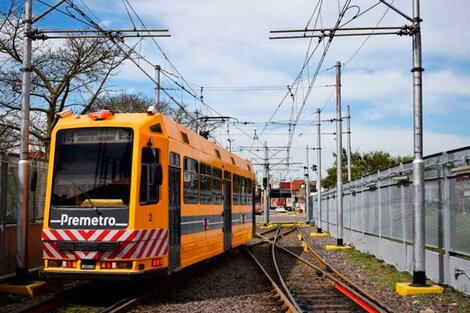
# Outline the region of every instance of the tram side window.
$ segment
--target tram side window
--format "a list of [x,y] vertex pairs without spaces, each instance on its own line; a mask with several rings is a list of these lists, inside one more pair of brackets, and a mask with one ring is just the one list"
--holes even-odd
[[212,167],[206,164],[202,163],[200,163],[200,203],[209,204],[212,202]]
[[235,174],[233,176],[233,204],[236,205],[242,204],[241,203],[241,187],[240,176]]
[[144,147],[142,150],[141,178],[140,185],[140,204],[146,204],[157,203],[159,200],[159,186],[157,180],[156,174],[157,168],[157,163],[159,163],[159,152],[154,148]]
[[241,204],[246,204],[246,194],[245,183],[246,179],[245,177],[241,177],[240,183],[241,182],[240,186],[241,192]]
[[215,204],[221,204],[222,202],[222,170],[214,167],[213,169],[212,184],[212,203]]
[[184,159],[184,203],[191,204],[198,203],[198,190],[199,186],[198,175],[198,163],[196,160],[186,157]]
[[246,204],[251,205],[252,203],[252,191],[253,193],[252,186],[252,180],[248,178],[246,178],[246,188],[245,186],[246,194]]

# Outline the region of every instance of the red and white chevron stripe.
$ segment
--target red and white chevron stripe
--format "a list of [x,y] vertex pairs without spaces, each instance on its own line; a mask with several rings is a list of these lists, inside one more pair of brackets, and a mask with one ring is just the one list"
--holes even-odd
[[[146,258],[166,255],[168,252],[168,229],[126,230],[65,230],[47,229],[42,231],[43,253],[43,258],[58,259],[67,259],[108,260],[123,259],[127,260],[132,259]],[[101,252],[95,251],[72,251],[59,249],[56,244],[57,241],[73,241],[96,242],[120,242],[118,250]]]

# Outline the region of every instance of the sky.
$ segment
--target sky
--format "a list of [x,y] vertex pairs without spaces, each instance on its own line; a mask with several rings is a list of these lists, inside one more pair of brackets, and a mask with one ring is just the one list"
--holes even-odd
[[[168,28],[172,38],[156,38],[159,47],[148,38],[136,46],[136,50],[150,62],[137,61],[150,76],[154,77],[153,65],[159,64],[166,71],[185,80],[176,79],[199,97],[201,88],[206,107],[163,77],[162,84],[175,99],[209,116],[231,116],[233,124],[216,129],[212,134],[217,142],[227,148],[230,142],[234,152],[257,163],[263,163],[264,152],[261,147],[265,141],[269,147],[288,146],[289,119],[299,117],[293,133],[290,153],[292,165],[288,174],[283,166],[273,167],[275,180],[303,177],[303,167],[306,163],[306,146],[316,147],[316,110],[320,107],[322,116],[322,172],[332,165],[336,142],[333,135],[335,124],[327,121],[335,117],[335,62],[342,62],[342,96],[343,116],[349,104],[351,111],[351,133],[352,151],[364,152],[382,150],[394,155],[413,155],[412,41],[410,36],[335,37],[321,63],[326,41],[319,43],[301,77],[301,82],[289,92],[287,86],[292,86],[303,66],[306,56],[310,54],[319,41],[307,39],[269,40],[270,30],[303,29],[307,27],[333,27],[338,19],[339,8],[344,6],[345,0],[282,1],[240,0],[235,1],[195,0],[127,0],[114,0],[102,1],[74,0],[74,3],[101,25],[108,28],[142,28],[141,23],[134,14],[133,9],[147,28]],[[470,115],[470,51],[469,19],[470,2],[465,0],[430,0],[421,2],[423,65],[424,156],[470,145],[470,129],[467,122]],[[411,23],[382,4],[366,10],[379,2],[372,0],[352,0],[342,22],[351,21],[346,27],[401,26]],[[131,62],[125,62],[108,84],[127,93],[141,93],[154,97],[154,83]],[[45,18],[36,26],[40,28],[81,28],[81,24],[56,11]],[[412,0],[390,0],[400,10],[412,16]],[[281,163],[286,156],[286,151],[277,153],[269,163]],[[317,164],[316,151],[309,150],[309,163]],[[307,98],[307,91],[317,69],[319,73]],[[35,15],[45,8],[35,1]],[[137,40],[125,39],[130,46]],[[262,175],[261,167],[257,166],[258,176]],[[46,0],[50,5],[56,1]],[[278,150],[272,149],[270,155]]]

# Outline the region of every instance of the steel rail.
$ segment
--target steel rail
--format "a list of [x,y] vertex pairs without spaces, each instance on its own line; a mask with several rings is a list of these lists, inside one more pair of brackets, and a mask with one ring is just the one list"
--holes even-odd
[[305,236],[298,227],[297,230],[301,236],[302,240],[305,244],[307,248],[309,253],[319,262],[325,266],[326,270],[333,273],[339,277],[351,287],[359,291],[367,297],[385,310],[389,312],[393,312],[393,310],[375,297],[369,293],[363,290],[356,284],[342,274],[337,270],[329,265],[321,256],[316,253],[309,243],[305,240]]
[[[151,293],[155,291],[155,289],[151,289],[153,290],[148,290],[134,296],[125,298],[120,300],[100,311],[100,313],[114,313],[127,312],[133,307],[139,304],[140,301],[146,296]],[[160,288],[155,288],[158,289]]]
[[281,228],[279,227],[276,233],[276,235],[272,243],[271,247],[271,251],[272,261],[280,282],[286,293],[288,298],[295,308],[297,313],[298,312],[302,312],[298,304],[291,293],[282,275],[278,266],[275,254],[275,250],[277,245],[277,240],[279,236],[279,233]]
[[245,246],[244,248],[245,250],[248,254],[258,266],[264,274],[265,276],[270,282],[275,292],[279,297],[279,298],[289,313],[297,313],[296,307],[292,304],[288,298],[281,289],[274,281],[266,270],[256,258],[252,252]]
[[[346,296],[356,303],[362,307],[368,312],[377,312],[381,313],[394,312],[392,311],[387,311],[380,307],[369,299],[359,291],[356,290],[349,286],[333,275],[332,275],[326,270],[322,269],[305,259],[297,255],[291,251],[277,244],[275,244],[276,247],[296,258],[322,275],[334,283],[334,287],[344,294]],[[345,289],[347,293],[343,292]],[[353,295],[352,297],[349,295]]]
[[[265,237],[265,235],[274,231],[276,231],[283,226],[279,225],[277,227],[265,232],[258,234],[255,235],[263,240],[262,241],[249,245],[245,245],[251,247],[255,246],[268,242],[268,243],[274,239],[274,237],[268,238]],[[295,228],[293,228],[284,233],[280,234],[281,237],[295,231]]]

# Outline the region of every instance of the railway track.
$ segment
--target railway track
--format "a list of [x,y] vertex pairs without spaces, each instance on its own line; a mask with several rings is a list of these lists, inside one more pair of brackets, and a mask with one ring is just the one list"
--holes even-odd
[[18,313],[26,313],[61,312],[88,312],[115,313],[127,311],[139,303],[140,300],[150,292],[154,292],[159,289],[164,282],[158,285],[150,282],[134,283],[85,282],[83,282],[72,288],[55,294],[38,302],[33,303],[13,312]]
[[[313,251],[309,245],[303,240],[304,236],[299,228],[295,227],[286,228],[279,226],[269,232],[266,231],[259,235],[264,245],[259,242],[246,249],[268,278],[273,287],[273,292],[286,311],[293,312],[393,312],[384,305],[364,292],[345,278],[338,272],[333,269]],[[308,251],[306,258],[304,253]]]

